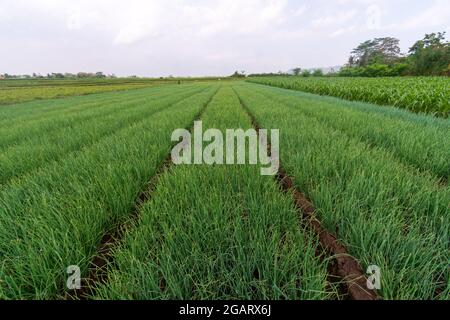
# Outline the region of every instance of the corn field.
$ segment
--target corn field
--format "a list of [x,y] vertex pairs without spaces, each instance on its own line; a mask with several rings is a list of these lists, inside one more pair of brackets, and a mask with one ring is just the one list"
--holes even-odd
[[387,78],[325,78],[327,77],[315,78],[285,77],[270,77],[268,78],[253,78],[248,80],[252,82],[290,89],[308,92],[316,94],[333,96],[354,101],[361,101],[373,103],[381,105],[390,105],[407,109],[411,111],[437,115],[438,116],[448,117],[450,110],[450,81],[448,77],[411,77],[395,78],[391,77]]

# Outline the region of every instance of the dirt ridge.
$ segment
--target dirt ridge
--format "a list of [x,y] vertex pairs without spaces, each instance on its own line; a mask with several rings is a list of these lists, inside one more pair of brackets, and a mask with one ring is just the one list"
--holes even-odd
[[[352,300],[379,300],[380,298],[375,290],[371,290],[367,288],[367,280],[358,262],[348,252],[345,246],[339,243],[336,237],[325,229],[320,222],[315,216],[315,209],[313,205],[302,192],[297,189],[292,178],[287,174],[284,168],[280,164],[278,173],[275,177],[280,187],[283,191],[291,194],[297,209],[301,213],[303,220],[308,228],[312,230],[318,237],[319,243],[325,253],[332,257],[328,269],[329,275],[329,279],[337,279],[342,280],[345,287],[344,298]],[[258,131],[261,127],[253,115],[246,106],[239,95],[235,92],[243,109],[250,118],[252,122],[253,127]],[[324,253],[317,252],[316,255],[320,256]],[[268,144],[268,149],[270,153],[270,144]]]
[[[90,263],[87,277],[81,279],[81,288],[68,291],[65,296],[65,300],[89,300],[94,293],[96,285],[106,283],[108,279],[108,266],[114,263],[113,251],[123,238],[126,232],[134,227],[134,223],[138,220],[140,210],[145,202],[150,200],[160,178],[172,165],[170,150],[168,154],[156,171],[155,175],[151,177],[149,181],[135,199],[133,208],[129,219],[121,224],[117,225],[102,236],[97,252]],[[219,90],[218,88],[204,104],[199,112],[194,119],[194,121],[199,120],[214,97]],[[192,130],[194,124],[191,124],[186,130]]]

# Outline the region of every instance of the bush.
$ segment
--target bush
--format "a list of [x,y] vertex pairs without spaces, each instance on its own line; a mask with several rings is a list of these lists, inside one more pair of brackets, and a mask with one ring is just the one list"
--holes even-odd
[[308,70],[303,70],[301,74],[302,74],[303,77],[310,77],[311,76],[311,72]]
[[316,69],[315,71],[314,69],[313,76],[318,77],[324,76],[323,75],[323,71],[320,69]]
[[373,64],[366,67],[365,70],[364,76],[371,77],[378,77],[389,76],[391,71],[390,67],[388,65],[382,64]]

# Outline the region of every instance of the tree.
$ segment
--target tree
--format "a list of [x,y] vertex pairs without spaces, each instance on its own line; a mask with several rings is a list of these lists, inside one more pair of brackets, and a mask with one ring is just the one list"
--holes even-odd
[[395,38],[389,37],[383,38],[376,38],[372,40],[368,40],[360,44],[359,46],[352,50],[351,55],[349,59],[348,66],[352,67],[353,66],[365,67],[373,63],[392,65],[400,59],[401,55],[399,44],[399,40]]
[[299,67],[295,67],[297,68],[293,68],[293,70],[292,70],[294,75],[297,76],[299,75],[302,69]]
[[388,75],[393,76],[403,76],[407,74],[408,73],[409,65],[406,63],[400,62],[391,67],[390,74]]
[[351,67],[355,67],[357,64],[355,60],[355,57],[352,55],[351,55],[348,60],[347,66]]
[[235,71],[231,76],[231,77],[240,78],[245,77],[245,74],[244,73],[240,73],[237,71]]
[[105,78],[106,76],[102,73],[104,72],[96,72],[95,75],[96,78]]
[[408,58],[409,65],[413,73],[419,75],[441,75],[446,74],[448,66],[450,62],[450,43],[445,41],[445,32],[439,32],[437,33],[426,34],[424,38],[416,42],[409,50],[410,55]]
[[308,77],[311,76],[311,72],[308,70],[303,70],[302,73],[303,78],[304,77]]
[[82,72],[78,72],[77,74],[77,78],[88,78],[92,77],[92,74],[90,73]]
[[352,61],[353,65],[358,66],[365,66],[369,64],[369,58],[373,53],[374,47],[375,45],[373,41],[369,40],[362,43],[352,50],[351,55],[348,61]]
[[339,76],[348,77],[353,77],[364,76],[365,68],[356,66],[354,67],[345,66],[340,70],[338,74]]
[[313,76],[316,77],[320,77],[324,75],[322,69],[315,69],[313,73]]
[[379,64],[375,63],[366,67],[364,71],[364,75],[370,77],[378,77],[389,76],[391,71],[390,67],[388,65],[384,64]]
[[450,76],[450,62],[449,64],[445,70],[444,71],[444,75],[449,76]]
[[376,46],[376,54],[375,59],[378,58],[382,60],[380,61],[386,64],[391,65],[397,62],[401,57],[401,50],[399,46],[399,40],[395,38],[391,37],[387,37],[383,38],[375,38]]

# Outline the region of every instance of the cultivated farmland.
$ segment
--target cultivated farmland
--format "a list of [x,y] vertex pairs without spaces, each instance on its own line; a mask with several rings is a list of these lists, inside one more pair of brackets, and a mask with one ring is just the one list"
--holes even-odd
[[158,86],[166,84],[207,81],[209,78],[164,78],[159,79],[153,78],[110,78],[106,79],[98,78],[88,78],[86,79],[68,79],[64,80],[52,79],[12,79],[0,81],[0,105],[30,101],[40,99],[49,99],[83,95],[106,92],[120,91]]
[[416,112],[434,114],[440,116],[447,117],[450,113],[450,79],[447,77],[408,77],[394,78],[390,77],[382,78],[352,78],[334,77],[324,78],[280,77],[263,77],[259,78],[253,78],[248,81],[284,88],[308,92],[316,94],[333,96],[356,101],[363,101],[383,105],[390,105]]
[[27,80],[16,79],[12,80],[4,80],[0,81],[0,105],[30,101],[38,99],[48,99],[105,92],[113,91],[126,90],[148,87],[167,83],[167,81],[134,81],[130,80],[124,81],[123,79],[113,80],[98,80],[94,79],[84,80]]
[[[166,83],[144,88],[11,104],[0,106],[0,299],[404,299],[450,299],[449,267],[450,245],[450,120],[362,102],[355,102],[241,81],[203,81],[178,84]],[[172,131],[181,128],[191,130],[195,119],[203,120],[203,127],[220,130],[260,128],[279,129],[281,169],[276,176],[261,176],[259,166],[249,164],[175,165],[170,160]],[[365,270],[373,264],[380,268],[382,285],[376,291],[366,287]],[[67,289],[67,266],[79,265],[82,277],[82,289]],[[429,100],[419,93],[409,105],[404,99],[401,106],[416,111],[429,111]],[[428,84],[437,92],[443,88],[448,80],[430,79]],[[448,101],[438,106],[441,114],[448,108]],[[415,87],[422,88],[423,79],[416,79]],[[409,80],[396,79],[402,87]]]
[[[442,126],[430,126],[426,118],[415,117],[414,128],[409,120],[391,114],[388,109],[384,110],[387,123],[395,119],[399,127],[410,125],[408,133],[401,134],[404,143],[390,143],[370,136],[371,131],[376,138],[377,129],[371,127],[371,111],[364,110],[366,128],[364,133],[359,127],[346,130],[338,127],[342,112],[354,112],[358,105],[354,104],[349,108],[344,104],[337,110],[318,97],[299,95],[292,97],[284,90],[268,90],[264,87],[251,85],[236,87],[243,102],[264,127],[279,127],[285,139],[281,139],[281,159],[286,169],[295,179],[298,188],[304,191],[316,206],[318,219],[342,241],[348,246],[351,254],[359,258],[364,267],[374,263],[381,267],[384,275],[380,292],[383,297],[393,299],[423,299],[435,297],[436,291],[449,293],[449,274],[450,190],[447,184],[441,185],[439,171],[430,172],[431,165],[406,155],[403,145],[418,145],[426,149],[427,154],[434,155],[434,148],[448,154],[450,128],[448,121]],[[427,144],[420,142],[421,132],[429,130]],[[336,122],[320,117],[326,107],[329,118],[334,117]],[[450,159],[447,155],[443,168],[450,168]],[[376,116],[381,115],[375,108]],[[399,131],[391,133],[394,137]],[[317,114],[311,113],[311,107]]]

